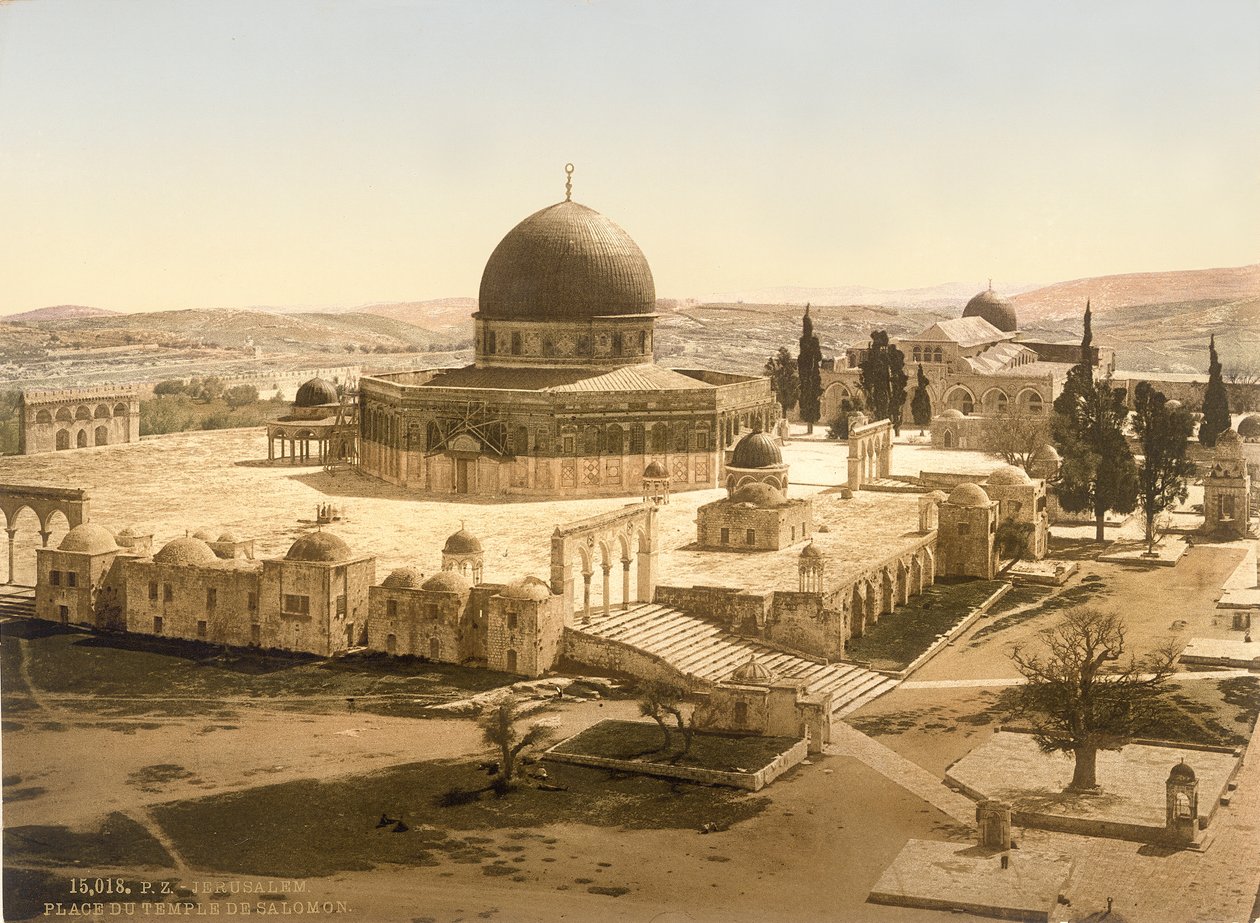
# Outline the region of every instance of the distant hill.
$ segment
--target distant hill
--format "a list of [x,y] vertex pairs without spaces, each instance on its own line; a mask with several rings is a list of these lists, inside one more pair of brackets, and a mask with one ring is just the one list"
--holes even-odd
[[[986,280],[978,282],[953,282],[929,287],[894,290],[889,290],[860,286],[815,287],[783,286],[738,292],[710,294],[694,300],[700,303],[774,304],[806,304],[833,306],[862,305],[898,308],[908,310],[959,310],[973,296],[988,286]],[[1008,295],[1041,287],[1041,283],[1008,283],[994,283],[994,289]]]
[[36,323],[46,321],[68,320],[72,319],[118,315],[118,312],[94,307],[73,305],[61,305],[37,309],[6,316],[0,318],[0,323]]
[[1140,315],[1143,311],[1127,311],[1133,308],[1146,309],[1153,305],[1215,302],[1221,304],[1260,297],[1260,264],[1240,267],[1114,275],[1080,279],[1058,283],[1015,295],[1011,300],[1015,303],[1022,323],[1079,320],[1088,298],[1096,322],[1121,323]]
[[413,302],[374,304],[366,305],[352,309],[354,313],[374,315],[401,321],[426,330],[445,330],[456,326],[467,330],[471,316],[477,309],[477,299],[462,297],[447,298]]

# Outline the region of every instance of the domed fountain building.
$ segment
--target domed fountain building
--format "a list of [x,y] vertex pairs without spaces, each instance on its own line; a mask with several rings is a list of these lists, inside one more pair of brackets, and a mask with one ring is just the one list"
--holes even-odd
[[440,494],[516,494],[563,497],[633,494],[643,490],[643,472],[654,463],[666,470],[673,490],[712,488],[721,484],[724,450],[743,429],[769,427],[779,415],[767,378],[709,371],[667,369],[654,363],[655,287],[648,261],[630,236],[612,220],[567,198],[524,219],[503,238],[488,260],[481,280],[478,311],[474,316],[475,362],[463,368],[407,371],[360,378],[360,467],[365,473],[415,490]]

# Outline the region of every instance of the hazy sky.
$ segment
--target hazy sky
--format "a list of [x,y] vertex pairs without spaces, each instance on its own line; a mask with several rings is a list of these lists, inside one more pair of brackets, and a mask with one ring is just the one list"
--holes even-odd
[[484,262],[501,236],[524,216],[563,197],[563,163],[576,162],[574,198],[612,217],[638,241],[653,268],[661,297],[787,284],[907,287],[959,280],[1051,281],[1116,272],[1240,265],[1260,260],[1260,2],[1235,2],[983,2],[713,2],[282,0],[0,0],[0,314],[69,302],[125,310],[213,306],[350,304],[476,294]]

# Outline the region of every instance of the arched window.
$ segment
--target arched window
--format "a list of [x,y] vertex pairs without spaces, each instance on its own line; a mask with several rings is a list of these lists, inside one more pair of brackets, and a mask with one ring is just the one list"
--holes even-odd
[[933,356],[932,361],[938,364],[943,362],[943,353],[941,347],[937,347],[932,350]]
[[914,346],[912,353],[913,361],[918,362],[922,361],[922,350],[920,346]]
[[57,432],[56,437],[56,449],[61,450],[70,449],[70,434],[68,430],[62,429]]
[[94,434],[95,440],[94,444],[98,446],[108,445],[108,431],[107,427],[102,425],[95,428]]
[[105,404],[100,404],[96,406],[94,413],[95,418],[102,419],[108,419],[111,415],[109,406]]
[[88,446],[88,437],[86,429],[83,429],[78,431],[76,438],[76,443],[78,448],[84,448]]
[[115,405],[113,410],[114,416],[127,416],[129,413],[128,405],[120,402]]
[[495,330],[487,330],[485,336],[485,350],[487,354],[494,354],[497,350],[497,338]]
[[1040,394],[1036,392],[1029,392],[1026,404],[1026,409],[1029,414],[1041,414],[1044,410],[1044,405],[1043,400]]
[[639,345],[639,352],[641,355],[647,352],[647,331],[640,331],[638,335]]
[[620,332],[614,332],[611,337],[612,351],[612,356],[621,356],[623,351],[623,334]]
[[631,425],[630,432],[630,454],[643,454],[644,450],[645,435],[643,424],[637,423]]
[[650,451],[654,453],[662,453],[666,451],[667,439],[667,428],[664,422],[658,422],[652,425],[650,435]]
[[583,434],[582,455],[595,455],[599,454],[599,428],[594,425],[589,425],[584,430]]
[[542,353],[544,357],[554,357],[556,353],[554,340],[548,336],[543,338],[542,343]]
[[622,454],[624,446],[624,439],[623,430],[621,426],[615,423],[610,425],[606,428],[605,435],[606,452],[611,455],[618,455]]
[[511,454],[520,455],[528,453],[529,445],[529,440],[528,429],[522,425],[515,428],[510,450]]
[[36,423],[43,424],[49,424],[53,422],[52,414],[46,409],[42,409],[37,412],[36,419]]
[[674,452],[679,453],[685,453],[688,451],[687,440],[688,431],[686,425],[682,423],[679,423],[674,426],[673,439]]
[[70,422],[73,420],[73,416],[68,407],[60,407],[56,414],[56,420],[60,422]]
[[89,420],[93,418],[88,407],[81,405],[75,409],[75,420]]

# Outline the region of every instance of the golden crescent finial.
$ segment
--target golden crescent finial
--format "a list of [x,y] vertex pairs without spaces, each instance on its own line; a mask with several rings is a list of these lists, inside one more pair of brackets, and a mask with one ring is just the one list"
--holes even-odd
[[565,167],[566,178],[565,189],[565,201],[571,201],[572,181],[572,177],[574,170],[574,163],[567,163]]

